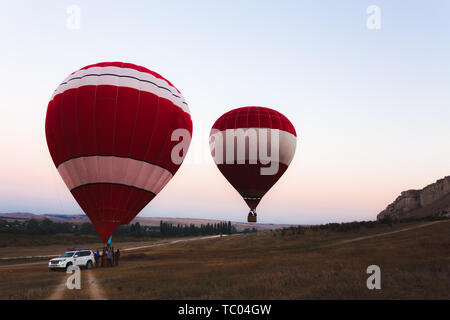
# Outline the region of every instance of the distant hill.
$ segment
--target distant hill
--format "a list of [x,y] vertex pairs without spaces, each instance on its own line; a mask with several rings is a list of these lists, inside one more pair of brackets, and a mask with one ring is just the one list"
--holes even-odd
[[0,219],[16,220],[37,219],[43,219],[47,218],[54,222],[66,222],[79,223],[90,222],[86,215],[69,215],[47,214],[37,214],[21,212],[14,212],[12,213],[0,213]]
[[440,215],[450,215],[450,176],[445,177],[445,178],[438,180],[434,183],[429,185],[422,189],[418,190],[411,190],[403,191],[400,196],[397,197],[395,201],[387,206],[387,208],[378,214],[377,219],[380,220],[388,217],[395,219],[418,218]]
[[[47,218],[54,222],[63,222],[80,223],[91,222],[86,215],[73,215],[51,214],[37,214],[21,212],[14,212],[12,213],[0,213],[0,219],[14,220],[39,219],[43,219]],[[213,224],[225,220],[223,220],[188,218],[179,218],[157,217],[136,217],[131,223],[139,222],[141,225],[154,226],[159,226],[161,220],[175,225],[179,224],[184,225],[188,225],[192,224],[199,226],[202,224]],[[287,228],[291,226],[295,226],[297,225],[285,224],[268,224],[236,222],[231,222],[233,226],[235,226],[237,230],[242,230],[248,228],[255,228],[260,231],[265,230]]]

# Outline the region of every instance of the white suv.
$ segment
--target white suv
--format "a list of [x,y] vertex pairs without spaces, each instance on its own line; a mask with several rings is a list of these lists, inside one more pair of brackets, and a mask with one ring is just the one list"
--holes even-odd
[[85,267],[90,270],[93,267],[95,259],[94,254],[91,250],[87,249],[79,248],[69,248],[68,251],[61,255],[57,258],[54,258],[49,261],[48,267],[52,270],[63,269],[67,269],[71,265],[75,265],[81,267]]

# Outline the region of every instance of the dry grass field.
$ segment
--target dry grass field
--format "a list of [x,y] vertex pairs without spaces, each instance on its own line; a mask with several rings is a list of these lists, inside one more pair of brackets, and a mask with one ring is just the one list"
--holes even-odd
[[[172,244],[123,253],[120,268],[104,268],[82,271],[82,290],[64,290],[55,297],[55,290],[64,282],[68,275],[62,272],[48,272],[45,264],[37,264],[12,267],[0,266],[0,299],[45,299],[51,297],[59,299],[262,299],[450,299],[450,220],[436,222],[415,222],[392,225],[379,225],[373,228],[348,232],[308,231],[302,234],[274,232],[263,232]],[[374,264],[381,267],[381,290],[368,290],[366,286],[366,267]],[[390,232],[407,228],[413,229],[396,233]],[[414,228],[425,224],[422,228]]]

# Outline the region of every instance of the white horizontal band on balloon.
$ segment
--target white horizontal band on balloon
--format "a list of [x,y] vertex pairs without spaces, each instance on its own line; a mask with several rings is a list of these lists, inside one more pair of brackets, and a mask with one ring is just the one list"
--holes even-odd
[[173,176],[171,172],[159,166],[142,161],[126,158],[110,156],[86,156],[72,159],[64,162],[57,168],[67,187],[71,190],[83,185],[99,183],[108,183],[119,184],[145,190],[153,193],[158,194]]
[[[286,165],[289,165],[295,153],[297,137],[292,134],[283,130],[264,128],[241,128],[237,129],[228,129],[221,131],[213,129],[210,136],[210,144],[211,152],[214,152],[214,157],[216,164],[226,163],[230,164],[237,163],[242,163],[246,161],[256,163],[261,159],[261,148],[265,148],[270,154],[271,150],[277,154],[272,158],[278,158],[275,160]],[[222,147],[223,153],[217,153],[216,150]],[[262,152],[263,154],[268,152]],[[267,153],[265,156],[269,156]]]
[[165,79],[159,78],[154,75],[150,73],[141,71],[131,68],[122,67],[114,66],[107,66],[103,67],[97,66],[95,67],[91,67],[86,69],[82,69],[75,72],[67,77],[64,82],[66,82],[73,78],[82,77],[89,74],[114,74],[122,76],[129,76],[141,79],[141,80],[150,81],[161,87],[163,87],[170,91],[174,96],[182,97],[181,93]]
[[86,69],[79,70],[68,76],[61,84],[65,84],[75,78],[80,78],[91,74],[95,74],[99,75],[104,74],[113,74],[118,76],[131,77],[139,79],[143,81],[148,81],[153,83],[159,87],[163,88],[171,93],[176,97],[183,98],[180,92],[176,88],[171,85],[165,80],[157,77],[147,72],[143,72],[130,68],[123,68],[115,66],[108,66],[106,67],[93,67]]
[[54,92],[50,100],[52,100],[57,95],[62,93],[67,90],[77,88],[88,85],[109,85],[121,87],[126,87],[155,94],[159,97],[167,99],[179,107],[185,112],[190,114],[190,111],[184,98],[175,88],[171,86],[165,81],[145,72],[140,72],[134,69],[113,67],[94,67],[84,70],[80,70],[71,75],[63,81],[61,85]]

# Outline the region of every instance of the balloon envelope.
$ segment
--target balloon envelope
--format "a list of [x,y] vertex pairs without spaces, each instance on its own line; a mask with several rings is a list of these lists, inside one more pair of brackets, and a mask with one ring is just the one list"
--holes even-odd
[[69,75],[55,91],[48,105],[45,126],[48,147],[52,158],[62,178],[78,203],[92,222],[103,241],[105,243],[120,224],[128,224],[163,188],[178,170],[181,162],[174,163],[171,158],[171,150],[181,142],[171,139],[174,130],[185,129],[190,135],[185,142],[184,157],[190,142],[192,123],[188,107],[181,93],[167,80],[160,75],[143,67],[128,63],[116,62],[104,62],[85,67]]
[[296,131],[290,121],[283,115],[275,110],[262,107],[244,107],[229,111],[223,115],[214,123],[210,135],[210,147],[215,162],[221,172],[230,183],[241,195],[251,210],[255,210],[262,198],[284,173],[288,167],[294,155],[296,147]]

